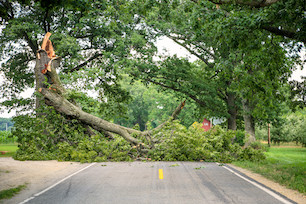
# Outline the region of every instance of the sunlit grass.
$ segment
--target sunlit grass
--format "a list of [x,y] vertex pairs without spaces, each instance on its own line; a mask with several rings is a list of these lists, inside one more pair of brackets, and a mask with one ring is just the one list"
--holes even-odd
[[19,193],[20,191],[26,188],[26,185],[22,185],[18,186],[18,187],[5,190],[0,191],[0,200],[3,199],[8,199]]
[[[10,157],[14,155],[18,148],[17,144],[0,144],[0,152],[0,157]],[[3,154],[1,152],[5,152],[7,153]]]
[[252,162],[248,161],[238,162],[234,162],[235,165],[251,170],[279,183],[288,187],[289,188],[297,190],[302,193],[306,195],[306,148],[293,148],[275,147],[271,147],[267,153],[266,151],[267,160],[260,162]]

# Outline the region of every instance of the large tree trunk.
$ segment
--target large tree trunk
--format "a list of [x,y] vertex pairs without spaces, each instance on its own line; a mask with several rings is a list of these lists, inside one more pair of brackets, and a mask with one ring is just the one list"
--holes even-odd
[[245,147],[249,146],[252,142],[256,141],[255,134],[255,123],[254,119],[252,115],[252,108],[250,104],[249,100],[246,99],[242,101],[244,113],[243,114],[245,126],[246,137],[246,141],[244,147]]
[[228,129],[231,130],[236,130],[237,128],[236,120],[237,116],[237,111],[235,103],[235,94],[231,92],[232,93],[227,93],[227,102],[229,118],[228,119]]
[[[62,114],[67,116],[78,120],[85,125],[87,125],[98,131],[105,133],[111,137],[112,133],[117,134],[123,137],[127,141],[145,151],[146,149],[154,147],[151,140],[150,136],[153,130],[144,132],[121,126],[107,121],[85,112],[78,106],[72,102],[67,100],[64,96],[66,91],[64,87],[63,87],[57,74],[56,69],[59,65],[60,58],[52,56],[45,50],[41,49],[42,50],[38,50],[35,69],[35,73],[36,79],[37,89],[43,96],[44,102],[46,105],[53,106],[55,110]],[[176,108],[172,115],[172,121],[179,114],[185,103],[185,100]],[[150,144],[145,144],[138,139],[132,136],[131,136],[133,132],[133,135],[144,136],[146,137]],[[164,123],[154,129],[154,130],[162,128],[165,123]]]

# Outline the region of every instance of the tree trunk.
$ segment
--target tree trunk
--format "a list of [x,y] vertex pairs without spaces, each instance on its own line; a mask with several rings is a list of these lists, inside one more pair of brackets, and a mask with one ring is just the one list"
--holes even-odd
[[[78,106],[74,103],[67,100],[64,96],[66,91],[62,85],[58,76],[56,72],[56,69],[59,65],[60,58],[51,56],[47,51],[42,49],[38,50],[35,69],[36,83],[36,88],[43,96],[44,102],[46,105],[53,106],[55,110],[62,114],[67,116],[78,120],[85,125],[87,125],[98,131],[105,133],[111,137],[112,133],[117,134],[121,136],[130,143],[138,147],[143,150],[154,147],[151,140],[150,136],[153,130],[161,129],[165,123],[164,123],[152,130],[143,132],[129,128],[124,127],[107,121],[85,112]],[[172,115],[172,121],[179,114],[185,103],[185,100],[176,108]],[[145,144],[138,139],[132,136],[131,137],[132,133],[139,136],[145,136],[151,144]]]
[[237,111],[235,103],[235,94],[233,93],[227,93],[227,98],[228,114],[230,115],[228,119],[228,129],[231,130],[236,130],[237,128],[236,120],[237,116]]
[[250,104],[249,100],[246,99],[242,101],[244,113],[243,114],[244,122],[245,124],[246,140],[244,147],[245,147],[249,146],[252,142],[256,141],[255,134],[255,124],[254,119],[252,115],[252,108]]

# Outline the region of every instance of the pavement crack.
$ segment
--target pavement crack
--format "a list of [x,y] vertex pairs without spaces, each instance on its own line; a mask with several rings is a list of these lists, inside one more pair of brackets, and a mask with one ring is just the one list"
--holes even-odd
[[69,192],[70,192],[71,187],[72,183],[70,178],[69,180],[69,184],[67,189],[65,193],[65,198],[68,197]]

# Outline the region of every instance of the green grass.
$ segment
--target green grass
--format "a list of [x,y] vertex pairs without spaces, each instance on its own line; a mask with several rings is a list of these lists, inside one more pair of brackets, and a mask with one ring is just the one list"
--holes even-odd
[[10,157],[14,155],[18,148],[17,144],[0,144],[0,151],[9,151],[5,154],[1,154],[0,152],[0,157]]
[[287,187],[292,189],[297,190],[305,195],[306,195],[306,148],[289,148],[273,147],[266,152],[267,160],[260,162],[252,162],[248,161],[238,162],[234,162],[233,164],[240,167],[245,168],[262,175],[269,179],[286,186]]
[[3,199],[8,199],[12,197],[18,193],[22,190],[26,188],[26,185],[19,185],[18,187],[5,190],[0,191],[0,200]]

